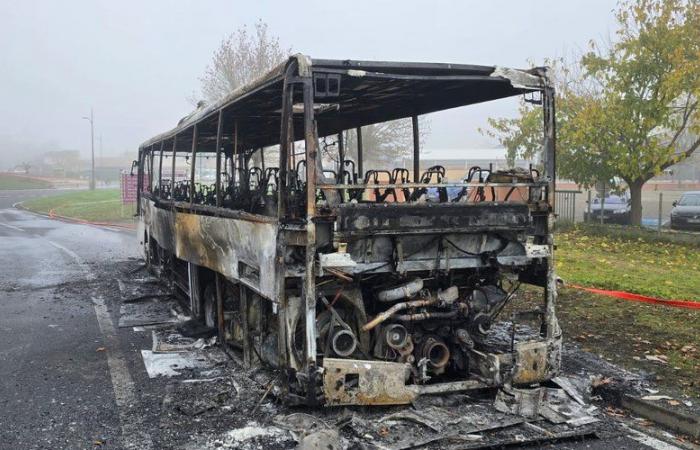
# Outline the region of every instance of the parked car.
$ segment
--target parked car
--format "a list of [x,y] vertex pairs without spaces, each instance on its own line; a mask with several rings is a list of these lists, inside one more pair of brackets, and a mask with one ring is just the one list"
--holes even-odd
[[627,192],[620,194],[610,194],[606,196],[603,203],[599,196],[593,199],[590,209],[590,214],[588,211],[584,213],[584,221],[601,221],[601,212],[603,215],[603,221],[608,223],[625,224],[629,224],[630,220],[631,203],[629,195]]
[[670,225],[672,229],[679,229],[696,230],[700,231],[700,191],[692,191],[683,193],[681,197],[678,201],[673,203],[673,208],[670,215]]

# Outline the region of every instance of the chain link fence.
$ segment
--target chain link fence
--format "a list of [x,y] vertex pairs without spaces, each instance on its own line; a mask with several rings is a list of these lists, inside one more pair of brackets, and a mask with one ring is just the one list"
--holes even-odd
[[[557,188],[555,196],[555,211],[558,221],[568,223],[591,222],[604,224],[630,225],[631,208],[628,192],[620,195],[612,194],[603,198],[599,196],[595,189],[574,189],[568,188]],[[671,214],[675,205],[685,192],[700,191],[700,183],[647,183],[642,192],[642,226],[662,231],[671,229]],[[686,231],[700,231],[700,212],[696,216],[684,211],[681,224],[678,219],[677,209],[673,228],[680,228]]]

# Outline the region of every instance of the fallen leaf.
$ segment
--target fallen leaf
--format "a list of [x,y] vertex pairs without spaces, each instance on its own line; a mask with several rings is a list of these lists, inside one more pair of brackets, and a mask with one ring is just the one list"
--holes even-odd
[[680,402],[676,400],[668,400],[667,402],[669,405],[676,406],[680,405]]
[[645,355],[645,358],[650,361],[658,362],[664,364],[668,364],[667,360],[668,358],[664,355]]
[[100,347],[96,349],[97,352],[101,352],[106,351],[106,348],[104,347]]

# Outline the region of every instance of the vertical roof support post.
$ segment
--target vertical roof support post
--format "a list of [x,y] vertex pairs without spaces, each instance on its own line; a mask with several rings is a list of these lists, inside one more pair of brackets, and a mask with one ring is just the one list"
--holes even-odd
[[238,154],[238,120],[235,118],[234,123],[233,140],[231,156],[231,161],[232,175],[233,179],[239,183],[239,190],[242,186],[242,182],[239,170],[237,158]]
[[281,118],[280,141],[278,183],[278,220],[281,221],[287,216],[287,187],[288,183],[287,176],[288,170],[290,149],[293,154],[291,134],[293,123],[292,105],[293,101],[293,84],[287,80],[293,67],[290,66],[285,77],[283,88],[283,92]]
[[337,183],[342,184],[344,177],[343,178],[344,168],[345,155],[344,146],[343,131],[338,133],[338,156],[339,166],[337,176]]
[[216,150],[216,165],[215,188],[216,206],[221,208],[222,202],[221,175],[222,138],[223,128],[223,108],[219,110],[217,121]]
[[419,182],[420,160],[420,152],[419,129],[418,118],[415,114],[412,118],[413,144],[413,180],[416,184]]
[[358,178],[363,181],[364,178],[363,163],[363,150],[362,131],[361,127],[356,127],[357,149],[357,166]]
[[557,287],[554,265],[552,232],[555,218],[554,211],[555,204],[556,160],[556,132],[555,109],[555,93],[554,89],[545,77],[545,87],[543,91],[544,145],[544,174],[548,181],[547,198],[549,205],[547,216],[546,235],[547,243],[550,247],[550,255],[547,259],[547,278],[545,288],[545,311],[542,334],[549,339],[557,338],[561,333],[556,314]]
[[151,147],[149,155],[149,172],[148,191],[151,192],[153,191],[153,167],[154,161],[155,147],[155,143],[151,145]]
[[[306,267],[304,284],[306,337],[305,343],[307,368],[312,372],[316,365],[316,269],[315,263],[316,249],[316,231],[315,227],[316,205],[317,163],[318,158],[313,105],[313,92],[312,79],[309,75],[303,82],[304,125],[306,160],[306,178],[307,184],[306,200],[307,206],[306,229],[307,233],[306,252]],[[309,385],[307,394],[314,397],[311,401],[315,399],[314,390]]]
[[[222,201],[221,176],[222,135],[223,131],[223,107],[218,112],[217,122],[216,147],[216,157],[215,164],[216,168],[215,181],[215,203],[217,208],[221,207]],[[224,311],[223,288],[220,272],[215,272],[215,282],[216,302],[218,341],[221,347],[225,347],[226,343],[225,334]]]
[[196,156],[197,149],[198,131],[198,126],[196,123],[193,128],[192,140],[191,153],[191,161],[190,182],[189,197],[190,205],[194,204],[195,190],[195,184]]
[[555,93],[553,87],[547,85],[543,91],[543,99],[544,141],[543,149],[544,171],[545,176],[549,183],[548,202],[552,210],[554,210],[555,202],[555,191],[556,173],[556,134],[555,111]]
[[173,142],[171,172],[171,189],[170,193],[171,207],[172,207],[174,202],[175,182],[176,155],[177,147],[177,134],[173,138]]
[[159,197],[160,199],[160,194],[162,194],[162,172],[163,162],[164,148],[164,144],[165,140],[161,141],[160,150],[160,154],[158,172],[158,183]]
[[[289,334],[287,327],[287,313],[288,303],[286,293],[286,272],[285,257],[287,246],[285,228],[287,213],[288,187],[288,176],[290,153],[294,155],[293,140],[293,96],[294,86],[290,80],[296,69],[296,64],[290,64],[286,69],[283,87],[280,127],[280,141],[278,183],[277,214],[279,226],[277,236],[276,250],[275,279],[277,283],[277,292],[278,308],[277,312],[278,332],[278,338],[277,342],[279,367],[289,367],[289,358],[287,354]],[[283,393],[288,392],[289,387],[285,379],[282,384]]]

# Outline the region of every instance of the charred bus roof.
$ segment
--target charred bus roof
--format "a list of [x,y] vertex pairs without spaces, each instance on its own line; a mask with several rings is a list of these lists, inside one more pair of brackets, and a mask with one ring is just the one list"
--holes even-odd
[[[191,146],[192,133],[187,131],[197,124],[199,139],[198,152],[215,151],[218,115],[221,110],[224,121],[222,133],[225,141],[233,134],[234,118],[245,135],[242,147],[251,150],[279,143],[280,117],[283,81],[292,65],[294,75],[312,75],[314,80],[314,103],[319,136],[326,136],[345,130],[380,122],[404,118],[543,90],[547,85],[546,70],[542,68],[523,70],[491,66],[457,64],[313,59],[298,53],[260,78],[231,92],[227,97],[211,105],[203,106],[182,119],[175,128],[150,139],[140,145],[142,149],[173,140],[177,136],[176,148],[185,150]],[[299,139],[303,138],[302,99],[301,88],[292,93],[295,107],[294,136]]]

